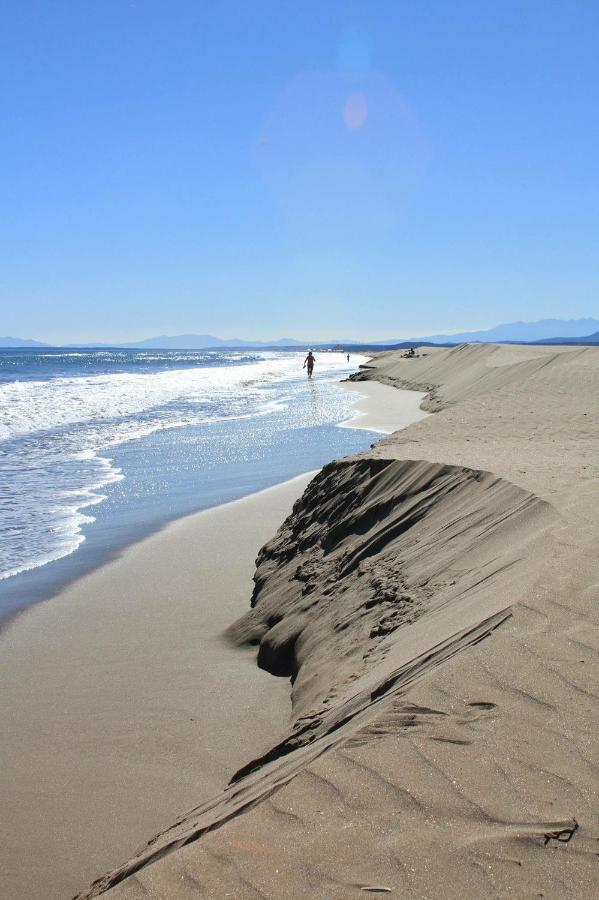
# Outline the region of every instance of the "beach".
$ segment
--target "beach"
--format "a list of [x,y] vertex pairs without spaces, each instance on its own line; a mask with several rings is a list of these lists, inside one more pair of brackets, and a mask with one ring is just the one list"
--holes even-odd
[[352,897],[380,891],[404,897],[522,896],[589,897],[595,892],[597,859],[599,767],[597,758],[599,565],[597,561],[599,353],[595,348],[523,347],[464,345],[413,360],[380,353],[358,378],[427,393],[422,407],[435,414],[381,440],[370,450],[327,465],[309,484],[292,514],[263,547],[257,559],[252,607],[227,629],[230,641],[240,648],[255,648],[261,668],[292,680],[291,724],[285,737],[240,767],[227,789],[198,804],[80,895],[121,898],[262,897]]
[[3,4],[2,258],[0,336],[0,900],[364,900],[375,895],[407,900],[592,900],[599,897],[599,334],[597,219],[599,2],[541,3],[270,3],[47,2]]
[[420,407],[426,396],[425,392],[412,391],[404,392],[396,397],[387,390],[387,386],[377,381],[367,381],[356,382],[348,380],[341,383],[344,389],[354,395],[355,399],[353,417],[341,424],[341,426],[374,431],[387,434],[425,418],[427,413]]
[[[65,898],[135,851],[152,833],[167,826],[191,805],[220,791],[238,768],[287,734],[291,710],[288,682],[256,668],[254,651],[232,648],[222,634],[248,608],[256,554],[285,518],[315,473],[311,472],[236,501],[178,519],[152,535],[122,550],[117,557],[74,581],[47,602],[31,607],[5,626],[0,636],[0,714],[6,726],[2,740],[1,895],[16,900]],[[401,424],[413,407],[413,394],[384,388],[390,399],[385,412]],[[360,389],[364,396],[372,392],[368,384]],[[381,410],[372,403],[374,419]]]
[[366,357],[356,356],[351,365],[341,353],[321,354],[314,379],[308,380],[302,368],[303,355],[294,352],[140,351],[0,350],[0,451],[2,458],[0,545],[0,622],[33,603],[55,596],[67,585],[115,557],[123,549],[180,517],[274,486],[304,472],[320,468],[333,457],[356,453],[378,437],[362,430],[337,428],[337,424],[352,415],[355,397],[338,386]]
[[186,809],[192,798],[216,793],[246,759],[265,750],[272,735],[284,736],[290,713],[288,685],[256,668],[252,654],[235,652],[222,639],[223,630],[247,607],[256,552],[285,516],[309,479],[309,474],[241,500],[178,521],[125,551],[122,556],[69,586],[61,595],[22,614],[2,633],[0,714],[6,726],[2,741],[2,896],[9,898],[62,898],[71,896],[84,883],[123,856],[124,845],[132,853],[149,835]]

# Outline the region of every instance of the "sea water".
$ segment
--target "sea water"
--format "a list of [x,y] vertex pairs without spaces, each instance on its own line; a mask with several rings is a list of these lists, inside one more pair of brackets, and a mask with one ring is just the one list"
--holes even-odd
[[235,499],[318,467],[333,459],[365,448],[377,437],[372,432],[338,428],[337,424],[349,417],[355,397],[337,385],[366,358],[336,353],[318,353],[314,377],[309,381],[302,367],[304,352],[141,351],[129,350],[0,350],[0,618],[53,594],[67,581],[81,575],[117,553],[123,547],[179,516]]

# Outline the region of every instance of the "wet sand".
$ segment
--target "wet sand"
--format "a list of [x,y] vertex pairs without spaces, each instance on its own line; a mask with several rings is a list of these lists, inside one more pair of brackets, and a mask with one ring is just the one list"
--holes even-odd
[[424,392],[398,390],[394,392],[388,390],[388,386],[374,381],[363,382],[343,381],[341,387],[357,396],[354,416],[342,425],[342,427],[360,428],[387,434],[409,425],[426,417],[427,413],[421,408],[421,404],[426,396]]

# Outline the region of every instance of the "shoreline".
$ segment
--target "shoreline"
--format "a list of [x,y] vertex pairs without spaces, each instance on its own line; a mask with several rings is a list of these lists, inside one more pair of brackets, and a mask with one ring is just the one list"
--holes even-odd
[[[315,469],[310,472],[301,473],[291,478],[246,494],[231,500],[228,500],[180,515],[160,523],[153,529],[139,537],[133,537],[128,541],[109,551],[101,558],[81,571],[69,576],[65,576],[56,587],[52,588],[47,594],[26,606],[15,609],[0,617],[0,643],[12,624],[38,606],[52,601],[84,579],[106,566],[118,561],[132,548],[163,533],[173,526],[199,515],[213,511],[285,486],[297,480],[301,480],[306,476],[312,476],[319,470]],[[80,548],[76,548],[69,556],[54,560],[47,564],[60,563],[76,555]],[[45,565],[38,568],[43,569]]]
[[[2,746],[6,762],[1,804],[7,812],[1,832],[0,868],[4,873],[0,891],[15,900],[61,900],[131,852],[151,833],[167,825],[190,805],[221,790],[236,769],[286,735],[290,712],[289,685],[256,667],[255,651],[234,649],[223,637],[224,630],[249,608],[254,560],[259,548],[272,537],[317,469],[232,501],[182,516],[121,550],[115,557],[66,585],[51,600],[30,606],[6,622],[0,634],[0,717],[11,726]],[[15,872],[15,860],[27,871]]]
[[[237,497],[182,514],[162,522],[140,537],[135,537],[110,551],[106,555],[80,573],[65,577],[58,585],[42,598],[8,613],[0,618],[0,642],[11,624],[40,605],[46,604],[97,571],[118,561],[132,548],[166,532],[171,527],[200,515],[214,511],[286,486],[296,481],[301,481],[306,477],[313,477],[319,470],[315,469],[294,475],[290,478]],[[69,556],[54,560],[47,564],[60,563],[75,555],[80,548],[76,548]],[[27,574],[27,570],[16,576]]]
[[[301,460],[283,441],[278,443],[271,463],[262,461],[259,451],[252,458],[241,463],[234,458],[219,468],[198,471],[195,480],[189,480],[188,471],[181,471],[182,483],[177,483],[175,494],[168,464],[157,470],[156,478],[163,483],[163,496],[144,505],[136,500],[135,495],[139,454],[147,453],[139,443],[125,444],[113,449],[112,456],[118,458],[118,466],[128,467],[134,496],[114,503],[113,491],[119,492],[119,482],[108,487],[103,501],[92,508],[96,521],[83,527],[84,540],[72,551],[47,563],[24,570],[11,578],[0,580],[0,633],[17,617],[31,606],[57,597],[64,588],[122,555],[128,548],[158,532],[171,523],[200,511],[214,508],[287,481],[308,471],[315,471],[335,456],[342,456],[360,449],[360,441],[337,437],[337,424],[327,425],[328,435],[323,436],[321,430],[316,431],[314,441]],[[163,433],[159,432],[143,439],[150,442],[162,439]],[[187,442],[187,433],[177,432],[175,441]],[[325,382],[327,388],[331,385],[344,394],[341,383]],[[160,455],[161,449],[150,445],[149,452]]]

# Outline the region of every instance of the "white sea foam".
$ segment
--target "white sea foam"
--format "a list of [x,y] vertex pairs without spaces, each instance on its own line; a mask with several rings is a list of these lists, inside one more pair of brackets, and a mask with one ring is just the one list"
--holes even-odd
[[[159,354],[144,355],[144,363],[166,361],[172,368],[159,371],[128,371],[105,374],[84,374],[0,383],[0,580],[70,554],[86,539],[81,529],[95,520],[85,511],[104,500],[103,490],[125,476],[103,452],[126,441],[135,441],[158,431],[223,420],[267,415],[288,403],[293,394],[292,384],[305,375],[301,371],[304,353],[258,353],[255,361],[226,365],[206,365],[206,358],[234,363],[241,354]],[[343,354],[318,354],[318,375],[336,381],[349,367]],[[132,354],[109,351],[95,354],[126,365]],[[40,354],[40,358],[87,357],[86,353],[70,352],[63,354]],[[353,367],[363,360],[353,357]],[[185,363],[186,368],[175,368],[178,362]]]
[[[269,355],[257,362],[240,365],[177,369],[147,373],[130,372],[72,377],[59,377],[41,381],[14,381],[0,385],[0,440],[79,423],[122,418],[181,401],[191,406],[201,404],[214,405],[219,402],[247,402],[250,388],[295,377],[301,367],[302,354],[287,354]],[[348,367],[342,354],[322,354],[319,358],[318,374],[331,374]]]

